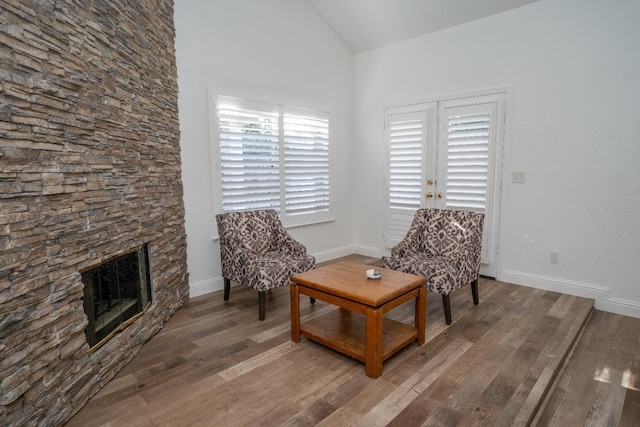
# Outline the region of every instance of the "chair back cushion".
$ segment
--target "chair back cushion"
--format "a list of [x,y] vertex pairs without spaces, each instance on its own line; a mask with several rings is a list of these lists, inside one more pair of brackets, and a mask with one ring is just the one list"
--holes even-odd
[[415,215],[419,220],[420,231],[418,234],[419,247],[421,252],[425,252],[431,256],[448,256],[457,253],[467,240],[469,233],[469,220],[468,215],[470,212],[450,210],[434,209],[422,209]]
[[232,237],[236,239],[249,249],[255,252],[262,253],[267,252],[273,249],[274,242],[277,237],[277,229],[282,226],[276,211],[274,210],[257,210],[251,211],[233,212],[219,215],[218,223],[219,227],[219,233],[222,239],[222,235],[226,233],[228,237]]

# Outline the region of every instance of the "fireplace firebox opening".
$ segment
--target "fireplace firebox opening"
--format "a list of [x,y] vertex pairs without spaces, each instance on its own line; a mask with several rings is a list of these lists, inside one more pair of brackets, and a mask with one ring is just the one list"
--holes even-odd
[[143,314],[145,309],[151,304],[151,283],[149,267],[148,245],[146,244],[92,268],[81,273],[84,286],[84,309],[89,322],[85,330],[87,340],[92,350],[96,349],[106,342],[117,332],[121,331]]

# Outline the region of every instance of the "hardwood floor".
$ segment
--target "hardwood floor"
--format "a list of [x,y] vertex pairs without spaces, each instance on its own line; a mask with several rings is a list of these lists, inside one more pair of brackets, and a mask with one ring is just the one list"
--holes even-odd
[[545,408],[539,415],[539,425],[568,426],[574,425],[597,426],[640,426],[640,319],[632,318],[599,311],[595,311],[576,347],[575,351],[552,393]]
[[[245,287],[233,286],[229,302],[223,302],[222,291],[191,299],[114,379],[105,386],[70,422],[67,426],[145,426],[344,425],[439,426],[462,425],[525,425],[533,423],[541,426],[608,425],[639,426],[640,415],[640,320],[593,310],[591,300],[483,279],[480,280],[480,304],[474,307],[469,287],[451,294],[453,325],[445,325],[441,296],[429,292],[427,304],[427,343],[420,347],[412,343],[384,363],[382,377],[373,380],[365,375],[364,364],[304,338],[298,344],[291,342],[288,287],[268,292],[265,321],[258,321],[257,293]],[[303,321],[336,308],[319,300],[312,306],[307,298],[301,298],[300,310]],[[411,301],[387,314],[394,319],[411,323],[414,315]],[[376,259],[354,256],[351,260],[373,263]],[[568,363],[562,364],[580,338]],[[547,394],[557,376],[555,387]]]

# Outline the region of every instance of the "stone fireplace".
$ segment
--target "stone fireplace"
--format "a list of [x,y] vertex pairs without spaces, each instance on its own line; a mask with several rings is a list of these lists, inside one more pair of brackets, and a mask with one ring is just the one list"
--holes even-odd
[[[177,74],[174,47],[173,4],[171,0],[74,1],[2,0],[0,8],[0,425],[61,425],[73,415],[133,357],[188,298],[188,282],[177,104]],[[125,328],[120,328],[98,348],[91,349],[85,331],[90,320],[84,310],[85,296],[84,272],[143,246],[147,248],[150,300]]]

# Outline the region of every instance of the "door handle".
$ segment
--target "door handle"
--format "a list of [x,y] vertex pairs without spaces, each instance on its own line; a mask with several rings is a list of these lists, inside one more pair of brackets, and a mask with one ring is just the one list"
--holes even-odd
[[426,192],[426,197],[428,198],[432,198],[434,195],[434,193],[432,192],[428,192],[427,194]]
[[442,194],[440,191],[437,195],[438,198],[442,198]]

